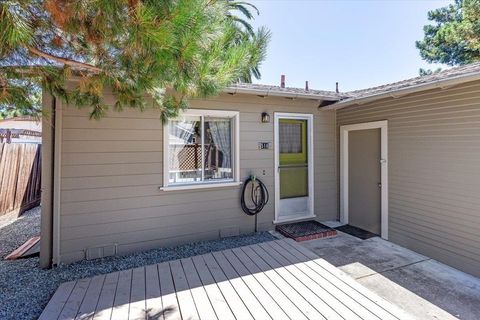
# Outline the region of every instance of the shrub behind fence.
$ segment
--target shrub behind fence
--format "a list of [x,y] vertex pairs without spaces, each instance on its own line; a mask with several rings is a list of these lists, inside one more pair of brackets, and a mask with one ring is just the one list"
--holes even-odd
[[40,204],[41,182],[41,145],[33,144],[10,144],[2,143],[0,146],[0,215],[15,212],[19,215],[25,211]]

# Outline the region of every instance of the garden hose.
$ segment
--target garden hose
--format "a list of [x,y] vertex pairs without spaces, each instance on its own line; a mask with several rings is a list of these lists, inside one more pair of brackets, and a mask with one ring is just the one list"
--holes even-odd
[[[254,176],[251,176],[245,180],[243,184],[241,199],[241,206],[243,211],[248,215],[252,216],[256,215],[261,212],[269,200],[269,194],[267,189],[263,182]],[[247,189],[250,184],[250,199],[254,206],[250,207],[246,204]]]

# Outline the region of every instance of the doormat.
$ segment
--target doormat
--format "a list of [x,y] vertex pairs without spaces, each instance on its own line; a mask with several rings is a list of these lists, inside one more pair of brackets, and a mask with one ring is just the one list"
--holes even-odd
[[305,221],[299,222],[280,225],[276,225],[276,230],[280,233],[286,237],[291,238],[298,242],[303,241],[328,237],[332,237],[337,235],[337,231],[334,229],[320,223],[316,221]]
[[348,225],[344,225],[334,228],[337,230],[351,235],[361,239],[364,240],[374,237],[377,237],[378,235],[360,228],[354,226]]

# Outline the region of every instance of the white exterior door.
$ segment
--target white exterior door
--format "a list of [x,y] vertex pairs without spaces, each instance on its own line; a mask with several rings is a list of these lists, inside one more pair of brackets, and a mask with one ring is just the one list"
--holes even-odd
[[292,221],[314,217],[313,202],[313,115],[309,114],[275,113],[275,201],[275,223],[279,223],[288,221]]

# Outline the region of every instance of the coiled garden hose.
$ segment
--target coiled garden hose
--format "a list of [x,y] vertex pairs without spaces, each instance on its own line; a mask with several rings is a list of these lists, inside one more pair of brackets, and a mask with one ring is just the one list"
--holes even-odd
[[[245,180],[243,184],[241,199],[241,206],[243,211],[248,215],[252,216],[256,215],[261,212],[269,200],[269,194],[267,189],[263,182],[254,176],[251,176]],[[250,185],[250,199],[253,204],[252,208],[246,205],[247,189]]]

